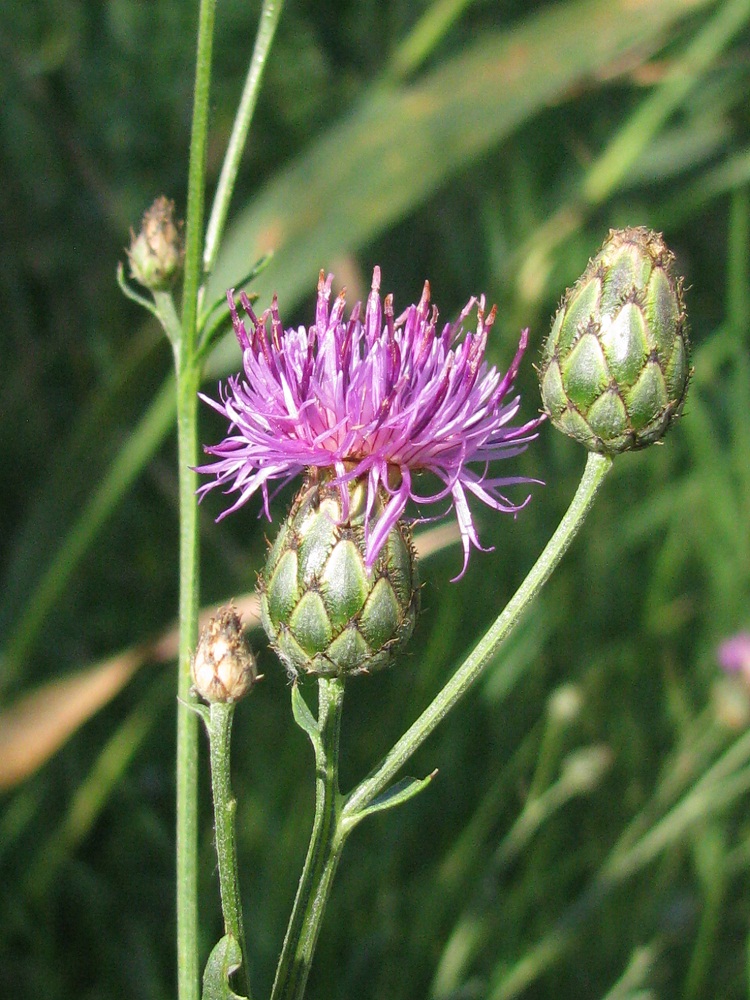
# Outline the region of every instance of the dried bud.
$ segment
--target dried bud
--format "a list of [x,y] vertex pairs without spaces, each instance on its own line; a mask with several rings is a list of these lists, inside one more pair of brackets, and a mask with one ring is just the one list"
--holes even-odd
[[576,285],[565,294],[545,347],[539,376],[544,407],[555,426],[593,451],[608,454],[641,448],[660,440],[682,408],[689,381],[689,344],[682,295],[682,281],[673,276],[674,257],[660,235],[642,227],[613,230]]
[[236,702],[248,692],[257,678],[257,670],[254,657],[248,650],[244,641],[240,617],[235,608],[231,605],[218,611],[201,632],[192,665],[192,671],[195,689],[199,695],[208,702]]
[[140,230],[137,237],[131,228],[131,244],[127,252],[132,277],[142,285],[152,291],[163,291],[169,289],[181,273],[184,256],[184,245],[182,235],[182,222],[174,222],[174,202],[161,195],[144,214]]

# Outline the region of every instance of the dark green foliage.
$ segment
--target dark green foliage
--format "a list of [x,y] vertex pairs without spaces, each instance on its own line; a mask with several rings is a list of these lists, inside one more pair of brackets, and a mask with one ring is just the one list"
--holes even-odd
[[[750,818],[745,729],[730,730],[714,652],[720,639],[750,625],[750,141],[747,3],[653,0],[637,9],[623,0],[467,4],[442,35],[411,34],[431,5],[404,1],[287,2],[244,163],[212,301],[273,245],[275,258],[254,285],[264,306],[276,288],[285,324],[309,319],[318,269],[329,268],[360,297],[375,262],[398,303],[415,301],[427,276],[447,320],[475,292],[500,305],[487,356],[507,366],[522,326],[531,327],[533,348],[518,382],[528,420],[541,407],[533,369],[556,306],[611,227],[646,225],[664,233],[685,282],[695,373],[685,411],[662,447],[619,458],[580,538],[501,656],[514,681],[492,670],[409,764],[409,774],[440,772],[420,796],[361,825],[347,845],[310,979],[309,996],[324,998],[499,998],[513,995],[598,1000],[623,979],[618,998],[649,988],[662,998],[739,1000],[747,994],[746,944],[750,917]],[[169,408],[149,410],[169,371],[169,353],[154,327],[117,289],[114,270],[144,209],[162,193],[184,214],[196,8],[173,0],[0,4],[0,295],[2,302],[1,685],[7,699],[155,635],[176,616],[176,474]],[[148,665],[38,772],[3,795],[0,823],[0,996],[23,1000],[172,1000],[174,994],[173,855],[174,692],[168,668]],[[545,426],[538,441],[512,466],[547,483],[515,522],[480,512],[480,536],[495,552],[473,554],[464,580],[450,585],[458,554],[450,549],[422,562],[422,617],[396,669],[350,681],[343,725],[343,788],[360,779],[422,710],[519,584],[565,509],[584,464],[580,448]],[[265,680],[237,713],[233,773],[254,994],[267,997],[312,819],[313,759],[307,740],[291,718],[286,677],[259,630],[251,636]],[[223,498],[208,497],[202,508],[204,605],[251,590],[274,532],[250,505],[215,526]],[[215,183],[255,31],[256,5],[227,0],[218,5],[210,180]],[[222,933],[206,781],[202,817],[203,964]],[[156,416],[132,485],[107,473],[149,411]],[[240,366],[236,342],[230,336],[212,358],[211,380]],[[277,523],[294,495],[291,487],[272,502]],[[205,441],[223,432],[205,407]],[[711,772],[731,744],[738,760]],[[686,797],[699,821],[681,826]],[[107,513],[93,502],[103,482]]]

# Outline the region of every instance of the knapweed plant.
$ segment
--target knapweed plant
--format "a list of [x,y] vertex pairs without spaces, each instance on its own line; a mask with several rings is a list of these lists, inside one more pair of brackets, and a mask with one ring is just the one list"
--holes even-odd
[[0,995],[17,1000],[282,1000],[673,1000],[740,1000],[748,994],[750,903],[750,68],[750,0],[538,0],[529,4],[423,0],[206,0],[195,1],[4,4],[0,117],[3,489],[0,495]]
[[[258,318],[244,292],[240,297],[248,323],[240,317],[229,291],[231,319],[242,354],[243,372],[220,388],[219,401],[204,397],[229,423],[229,436],[204,450],[216,460],[198,469],[211,477],[198,493],[218,487],[238,496],[226,514],[260,494],[266,515],[271,518],[269,484],[305,476],[259,577],[263,625],[291,679],[293,716],[310,738],[315,756],[316,802],[312,836],[271,993],[274,1000],[303,997],[317,939],[342,850],[351,832],[365,817],[401,804],[426,788],[432,778],[397,777],[403,766],[475,680],[551,573],[580,526],[615,454],[660,440],[681,409],[689,380],[689,347],[680,281],[673,275],[673,257],[660,236],[643,228],[613,231],[576,286],[566,294],[546,345],[540,375],[545,408],[554,423],[589,448],[589,459],[577,493],[564,519],[518,592],[436,698],[364,780],[345,795],[339,787],[340,725],[347,679],[391,664],[411,635],[419,610],[419,581],[407,508],[445,502],[454,509],[463,545],[462,578],[472,547],[480,548],[469,498],[515,516],[529,499],[514,505],[500,490],[529,480],[498,475],[497,462],[517,455],[536,437],[542,418],[514,424],[521,400],[511,395],[527,339],[525,332],[510,368],[502,375],[483,358],[496,313],[472,298],[454,323],[441,324],[426,283],[421,300],[396,317],[391,295],[380,301],[381,271],[376,267],[366,307],[357,302],[348,315],[343,291],[330,306],[332,277],[320,276],[315,320],[310,326],[284,329],[276,301]],[[210,735],[220,879],[226,934],[215,950],[204,981],[206,991],[221,995],[228,973],[241,973],[246,992],[248,959],[243,931],[227,778],[231,704],[246,692],[249,669],[241,665],[236,696],[225,681],[199,688],[210,708],[200,708]],[[193,669],[197,682],[210,648],[218,649],[217,664],[229,657],[226,635],[214,622],[202,639]],[[318,680],[317,719],[311,712],[297,682],[308,675]],[[440,484],[424,496],[419,484],[425,472]],[[475,309],[475,330],[463,329]]]
[[[277,299],[258,313],[247,292],[228,290],[227,305],[205,302],[205,285],[226,213],[238,151],[232,146],[205,239],[202,222],[202,174],[210,16],[207,4],[201,34],[182,314],[178,316],[169,290],[183,261],[182,235],[170,202],[160,198],[146,215],[129,252],[131,276],[153,294],[144,300],[119,276],[124,289],[158,316],[173,346],[177,378],[180,477],[182,490],[180,717],[178,748],[178,943],[180,1000],[192,1000],[198,988],[197,904],[195,879],[196,717],[201,716],[208,731],[220,893],[225,933],[212,951],[202,978],[204,1000],[252,995],[253,941],[243,922],[229,761],[233,708],[259,678],[234,607],[223,608],[202,632],[197,648],[197,498],[217,488],[231,498],[220,518],[254,501],[273,522],[278,491],[291,481],[302,480],[258,574],[262,619],[269,641],[290,679],[293,718],[311,740],[315,762],[315,808],[310,842],[278,964],[271,1000],[302,999],[338,864],[349,835],[367,817],[405,803],[429,786],[432,776],[403,776],[405,764],[479,676],[548,578],[579,529],[616,454],[658,442],[682,409],[689,378],[689,349],[681,283],[673,274],[673,257],[660,236],[642,227],[614,231],[559,308],[539,368],[543,408],[553,424],[589,449],[587,466],[570,507],[525,580],[462,665],[385,756],[349,791],[339,786],[340,730],[346,687],[395,662],[414,631],[420,609],[420,577],[411,533],[415,523],[455,514],[464,554],[453,584],[460,587],[473,548],[482,550],[473,507],[517,515],[531,498],[521,487],[534,481],[512,473],[512,462],[538,435],[546,414],[523,416],[514,385],[529,337],[525,330],[508,371],[501,372],[484,358],[496,316],[483,297],[471,298],[454,321],[441,320],[426,281],[420,300],[399,313],[391,294],[381,295],[381,271],[375,266],[368,301],[347,307],[345,290],[333,297],[333,275],[320,274],[314,319],[306,326],[285,328]],[[198,463],[196,403],[203,360],[227,314],[240,347],[242,370],[202,399],[227,421],[227,437],[203,447],[210,461]],[[256,88],[278,10],[269,3],[251,78]],[[302,689],[310,677],[318,681],[315,712]],[[245,106],[234,130],[240,144],[250,118]]]
[[[203,198],[214,4],[202,2],[185,242],[171,202],[157,198],[129,249],[130,277],[151,293],[143,298],[119,271],[122,289],[157,316],[172,344],[177,385],[181,517],[177,855],[179,1000],[195,1000],[200,985],[196,881],[197,717],[208,729],[219,885],[225,932],[212,951],[202,976],[204,1000],[253,995],[253,935],[243,922],[229,758],[234,707],[259,678],[234,607],[223,608],[198,637],[198,499],[215,489],[230,497],[222,516],[253,503],[277,526],[258,580],[263,626],[291,685],[292,717],[308,736],[314,752],[315,806],[310,843],[278,962],[271,1000],[302,999],[329,897],[345,842],[365,818],[403,804],[428,788],[432,775],[412,777],[402,773],[410,758],[477,679],[549,577],[579,529],[616,454],[659,441],[682,408],[689,377],[689,349],[680,281],[673,274],[673,257],[661,238],[643,227],[614,231],[561,304],[538,369],[544,410],[553,424],[588,448],[588,462],[570,507],[525,580],[462,665],[380,761],[351,790],[339,788],[340,730],[346,687],[397,661],[418,623],[422,587],[412,535],[415,524],[453,514],[464,551],[452,584],[460,588],[473,548],[494,559],[480,541],[475,508],[518,516],[529,500],[528,479],[514,471],[513,460],[536,439],[546,419],[533,399],[523,407],[514,386],[528,341],[525,330],[509,369],[501,372],[485,357],[497,315],[482,296],[471,298],[455,320],[441,318],[426,281],[420,299],[405,309],[381,292],[382,272],[375,266],[367,302],[347,305],[345,291],[333,294],[333,275],[320,271],[315,312],[307,326],[284,327],[281,302],[255,305],[246,291],[228,290],[226,303],[207,300],[208,282],[222,237],[241,154],[281,4],[266,0],[254,55],[208,224],[204,226]],[[227,421],[226,438],[203,446],[208,459],[201,464],[197,432],[199,391],[205,359],[229,318],[239,346],[241,371],[201,398]],[[278,493],[292,481],[298,488],[288,512],[279,511]],[[184,267],[182,305],[178,311],[171,291]],[[309,705],[311,678],[317,682],[316,710]],[[418,652],[408,669],[419,670]]]

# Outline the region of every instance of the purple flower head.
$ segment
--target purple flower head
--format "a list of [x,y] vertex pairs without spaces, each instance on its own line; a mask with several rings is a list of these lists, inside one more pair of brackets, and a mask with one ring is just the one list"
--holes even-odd
[[[260,489],[269,520],[269,483],[280,480],[279,487],[309,467],[329,471],[341,491],[343,515],[348,513],[348,482],[367,477],[365,521],[366,565],[371,568],[391,529],[404,513],[408,500],[427,505],[445,500],[455,511],[463,543],[465,572],[471,545],[482,550],[467,500],[470,493],[495,510],[516,514],[531,497],[515,505],[500,492],[504,486],[535,481],[517,477],[490,477],[490,462],[520,454],[536,436],[541,417],[512,427],[520,397],[508,399],[529,335],[525,330],[510,368],[504,376],[483,360],[487,340],[497,309],[486,314],[484,297],[470,299],[455,323],[438,328],[438,311],[431,303],[427,281],[420,301],[395,319],[391,294],[380,300],[380,270],[376,266],[364,316],[359,301],[346,319],[344,291],[330,305],[332,277],[320,274],[315,322],[309,328],[283,329],[276,300],[258,319],[243,292],[239,298],[250,322],[249,331],[234,305],[233,292],[228,293],[234,329],[243,352],[243,372],[220,387],[220,401],[201,397],[230,422],[228,438],[204,450],[217,460],[197,470],[215,477],[198,490],[201,496],[218,485],[240,495],[222,517],[241,506]],[[424,496],[417,492],[414,473],[428,470],[443,482],[437,491]],[[389,498],[381,516],[374,519],[375,500],[381,487]],[[476,305],[476,331],[463,334],[462,325]]]
[[720,666],[729,673],[741,673],[750,679],[750,632],[740,632],[722,642],[718,648],[717,655]]

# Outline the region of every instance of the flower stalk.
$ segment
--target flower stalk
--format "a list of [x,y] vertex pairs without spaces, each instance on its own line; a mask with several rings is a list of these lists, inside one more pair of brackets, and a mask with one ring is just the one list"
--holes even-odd
[[328,899],[344,845],[344,836],[340,825],[341,797],[339,790],[339,742],[341,731],[341,717],[344,701],[344,677],[320,677],[318,681],[318,718],[317,723],[305,705],[296,684],[292,690],[293,707],[296,720],[309,736],[315,752],[315,814],[309,846],[277,968],[270,1000],[299,1000],[303,997]]
[[198,785],[198,733],[196,716],[189,707],[193,699],[191,692],[191,659],[198,628],[199,594],[199,545],[194,468],[198,447],[196,402],[200,371],[190,364],[177,372],[177,412],[180,512],[180,589],[179,612],[180,636],[178,659],[177,781],[177,918],[178,1000],[198,1000],[199,974],[197,880],[198,826],[197,811]]
[[612,464],[611,458],[591,452],[588,456],[582,479],[568,509],[555,532],[522,584],[493,624],[466,660],[441,691],[367,778],[348,795],[342,810],[342,825],[356,826],[369,804],[389,783],[408,760],[476,681],[551,575],[579,531]]
[[242,963],[236,974],[241,996],[251,1000],[247,951],[244,929],[238,869],[235,828],[236,801],[232,793],[230,769],[231,733],[235,706],[233,702],[213,702],[203,713],[209,738],[212,792],[215,824],[215,838],[218,866],[221,901],[225,932],[233,937],[241,947]]
[[[552,537],[512,599],[465,662],[417,720],[365,780],[346,796],[340,794],[338,786],[339,737],[344,682],[342,677],[319,678],[319,716],[317,724],[302,702],[296,686],[293,690],[296,720],[310,736],[316,756],[316,804],[312,837],[278,967],[271,1000],[302,1000],[319,931],[337,867],[348,835],[373,808],[373,800],[387,788],[402,767],[476,681],[553,572],[579,531],[612,464],[612,458],[591,452],[573,500]],[[394,795],[392,805],[406,799],[405,795]],[[415,792],[427,782],[416,784]]]
[[310,843],[278,965],[270,1000],[302,1000],[327,902],[344,845],[345,833],[340,822],[342,797],[339,790],[339,742],[344,693],[344,679],[340,677],[318,679],[318,719],[316,723],[304,704],[296,685],[293,689],[296,719],[311,739],[315,755],[316,769],[316,789],[315,812]]
[[202,260],[206,157],[215,9],[215,0],[200,0],[199,9],[194,99],[189,163],[185,262],[180,336],[173,343],[176,373],[180,522],[180,565],[177,750],[176,769],[176,876],[178,1000],[198,1000],[200,975],[198,940],[198,728],[197,717],[191,709],[191,659],[198,633],[199,589],[199,535],[195,492],[197,484],[195,470],[198,455],[197,408],[201,366],[197,350],[198,295],[202,279]]

